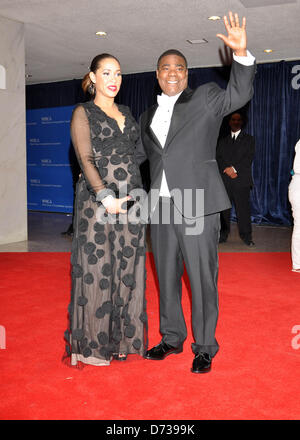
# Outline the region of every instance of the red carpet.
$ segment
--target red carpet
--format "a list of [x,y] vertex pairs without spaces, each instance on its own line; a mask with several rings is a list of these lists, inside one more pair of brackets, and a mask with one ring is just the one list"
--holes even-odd
[[[164,361],[148,361],[132,355],[126,363],[114,362],[108,367],[85,367],[82,371],[67,367],[61,361],[64,348],[63,334],[66,328],[70,286],[69,271],[69,253],[0,253],[1,302],[0,323],[6,330],[6,349],[0,349],[0,419],[43,420],[63,419],[142,420],[201,420],[206,419],[245,420],[300,419],[299,394],[300,338],[292,345],[297,339],[291,328],[300,324],[300,275],[290,271],[291,263],[289,253],[221,253],[219,282],[220,298],[220,315],[216,334],[221,349],[214,360],[211,373],[204,375],[191,374],[190,369],[193,357],[191,351],[190,302],[186,287],[183,292],[183,303],[189,334],[182,354],[170,356]],[[158,298],[150,255],[146,266],[148,271],[147,290],[150,346],[159,342],[158,321]]]

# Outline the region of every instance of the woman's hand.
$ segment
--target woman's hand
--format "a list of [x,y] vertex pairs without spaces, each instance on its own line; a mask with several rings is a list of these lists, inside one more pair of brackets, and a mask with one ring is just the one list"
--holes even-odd
[[106,211],[110,214],[123,214],[127,213],[127,210],[122,208],[122,204],[127,201],[132,199],[132,197],[130,196],[126,196],[122,198],[116,198],[108,196],[107,200],[103,199],[102,203],[106,209]]

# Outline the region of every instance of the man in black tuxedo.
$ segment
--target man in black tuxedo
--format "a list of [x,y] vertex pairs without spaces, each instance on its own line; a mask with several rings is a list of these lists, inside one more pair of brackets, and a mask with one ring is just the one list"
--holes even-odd
[[[251,169],[255,151],[255,142],[253,137],[242,130],[244,119],[242,113],[236,112],[230,116],[229,123],[231,130],[231,134],[221,139],[218,143],[216,157],[221,175],[230,200],[235,205],[239,234],[241,238],[247,246],[254,246],[252,239],[251,212],[250,203],[250,193],[253,183]],[[231,207],[221,213],[221,226],[220,243],[226,242],[230,231],[230,223]]]
[[246,104],[252,98],[255,69],[254,57],[246,50],[246,21],[244,17],[241,27],[238,15],[229,12],[229,20],[224,16],[224,21],[228,36],[217,34],[234,52],[230,79],[226,90],[221,89],[216,83],[209,83],[192,90],[188,89],[188,71],[185,57],[178,50],[169,50],[160,56],[157,67],[157,78],[163,93],[158,98],[158,103],[142,114],[140,122],[141,126],[141,139],[137,145],[136,156],[139,164],[149,158],[151,182],[150,196],[151,240],[160,289],[160,331],[163,339],[159,344],[146,352],[145,359],[162,360],[168,355],[182,352],[187,333],[181,302],[181,277],[183,273],[184,262],[188,273],[192,294],[192,323],[195,342],[191,345],[195,356],[193,361],[192,373],[204,373],[210,371],[212,359],[218,351],[218,344],[215,338],[215,331],[218,314],[218,294],[217,287],[218,265],[218,245],[220,226],[220,211],[230,207],[230,203],[220,175],[215,157],[218,133],[224,116]]

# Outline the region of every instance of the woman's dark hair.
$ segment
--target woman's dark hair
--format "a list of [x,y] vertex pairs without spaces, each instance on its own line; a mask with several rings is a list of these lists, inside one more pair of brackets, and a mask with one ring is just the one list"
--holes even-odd
[[[114,56],[110,54],[105,53],[95,56],[93,59],[90,66],[90,72],[96,73],[97,69],[98,69],[100,64],[104,59],[111,58],[115,60],[120,64],[119,60]],[[96,92],[95,87],[93,83],[90,78],[89,73],[87,73],[84,77],[82,81],[82,86],[84,93],[88,93],[93,96],[94,96]]]
[[170,49],[162,53],[158,59],[157,64],[157,69],[159,69],[159,65],[162,58],[168,55],[175,55],[180,57],[184,60],[186,69],[188,67],[187,63],[187,59],[186,58],[179,50],[175,49]]

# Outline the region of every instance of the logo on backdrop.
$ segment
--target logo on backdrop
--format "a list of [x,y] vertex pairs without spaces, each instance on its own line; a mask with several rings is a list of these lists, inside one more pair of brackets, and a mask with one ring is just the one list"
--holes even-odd
[[69,106],[65,107],[60,107],[41,109],[28,110],[26,114],[27,136],[27,144],[28,208],[32,210],[62,212],[71,213],[73,209],[73,200],[74,194],[72,172],[71,166],[74,159],[70,136],[70,120],[74,106]]

